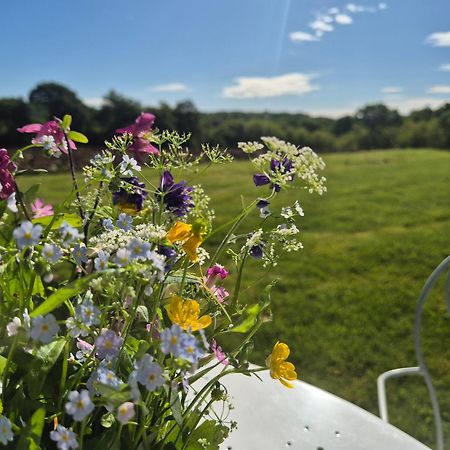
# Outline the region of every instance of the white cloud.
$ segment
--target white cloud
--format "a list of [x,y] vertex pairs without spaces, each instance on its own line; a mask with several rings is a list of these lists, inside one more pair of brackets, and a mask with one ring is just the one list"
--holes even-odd
[[450,85],[437,85],[430,87],[426,92],[430,94],[450,94]]
[[335,17],[336,24],[337,23],[341,25],[347,25],[352,23],[353,21],[353,20],[349,15],[345,14],[337,14]]
[[350,3],[346,5],[347,10],[348,10],[353,13],[359,12],[363,12],[365,9],[363,6],[354,4],[352,3]]
[[172,83],[171,83],[159,85],[152,87],[151,90],[155,92],[182,92],[187,90],[187,86],[182,83],[176,82]]
[[377,11],[374,9],[376,8],[363,6],[361,5],[357,5],[353,3],[350,3],[346,4],[346,9],[351,12],[353,13],[366,12],[373,12]]
[[332,23],[334,19],[333,18],[332,16],[327,15],[323,16],[322,16],[318,19],[326,23]]
[[85,98],[87,99],[83,99],[83,103],[87,105],[88,106],[95,108],[100,108],[105,104],[105,100],[102,98]]
[[402,92],[403,90],[403,88],[398,86],[386,86],[381,89],[381,92],[387,94],[397,94]]
[[298,31],[290,33],[289,38],[294,42],[304,42],[319,41],[318,37],[312,34],[300,31]]
[[328,11],[329,14],[334,15],[339,14],[339,9],[335,7],[331,8]]
[[450,64],[444,64],[440,66],[439,65],[439,70],[442,71],[450,72]]
[[317,19],[309,24],[310,28],[311,28],[316,31],[326,32],[330,32],[334,30],[334,27],[328,23],[322,20],[318,19]]
[[427,37],[426,42],[433,46],[438,47],[450,47],[450,31],[448,32],[437,32],[433,33]]
[[379,10],[383,10],[387,9],[387,4],[383,2],[382,2],[378,4],[378,8]]
[[307,93],[318,89],[318,87],[311,84],[312,75],[297,73],[291,73],[272,77],[240,77],[235,79],[235,85],[223,88],[223,97],[228,98],[246,99],[253,98],[266,98],[287,95],[297,95]]
[[410,97],[412,98],[391,99],[384,102],[389,108],[399,110],[400,113],[404,114],[408,114],[412,111],[422,109],[428,107],[435,109],[440,107],[447,102],[444,100],[431,97]]

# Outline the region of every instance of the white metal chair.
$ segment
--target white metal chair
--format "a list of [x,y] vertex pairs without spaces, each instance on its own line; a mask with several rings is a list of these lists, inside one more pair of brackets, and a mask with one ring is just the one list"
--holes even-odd
[[[421,336],[422,316],[425,303],[431,290],[440,276],[447,273],[450,268],[450,255],[436,267],[427,280],[419,297],[415,313],[414,336],[415,352],[418,366],[401,368],[390,370],[380,375],[377,381],[379,407],[381,419],[388,423],[389,421],[386,392],[386,381],[391,378],[413,375],[419,375],[423,377],[426,384],[432,405],[435,425],[435,434],[436,450],[444,450],[444,440],[442,426],[442,421],[439,404],[437,398],[430,373],[424,359]],[[448,312],[450,313],[450,272],[446,279],[444,294]]]

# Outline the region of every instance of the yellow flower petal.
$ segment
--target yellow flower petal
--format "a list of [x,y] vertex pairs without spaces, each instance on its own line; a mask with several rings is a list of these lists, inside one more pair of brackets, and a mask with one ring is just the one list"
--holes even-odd
[[192,235],[182,246],[183,250],[184,250],[191,261],[193,262],[197,261],[198,257],[197,253],[197,249],[200,245],[202,243],[202,239],[196,235]]
[[274,347],[272,354],[272,358],[279,359],[283,359],[283,360],[287,359],[290,353],[290,350],[287,344],[283,343],[277,342]]
[[185,240],[189,238],[192,234],[192,225],[183,222],[177,221],[167,233],[166,238],[172,243]]
[[211,324],[212,320],[210,316],[206,315],[199,318],[200,312],[200,306],[198,302],[194,300],[184,300],[178,296],[173,296],[167,310],[168,315],[172,322],[179,325],[182,329],[194,331],[205,328]]
[[288,382],[297,379],[297,374],[295,370],[295,366],[291,363],[286,360],[290,353],[289,347],[284,343],[277,342],[274,346],[271,355],[267,356],[266,363],[270,370],[270,374],[272,378],[279,380],[283,385],[289,388],[295,387],[294,385]]

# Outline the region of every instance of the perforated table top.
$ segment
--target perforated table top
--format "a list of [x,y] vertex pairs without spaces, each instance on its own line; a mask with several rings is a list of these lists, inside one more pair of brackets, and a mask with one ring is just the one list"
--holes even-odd
[[431,450],[412,437],[363,409],[332,394],[301,381],[294,382],[295,387],[290,390],[271,378],[268,371],[258,373],[262,382],[254,376],[248,377],[241,374],[230,374],[220,380],[228,390],[234,408],[230,413],[229,419],[237,421],[238,429],[233,431],[222,446],[220,450],[275,450],[279,449],[326,450]]

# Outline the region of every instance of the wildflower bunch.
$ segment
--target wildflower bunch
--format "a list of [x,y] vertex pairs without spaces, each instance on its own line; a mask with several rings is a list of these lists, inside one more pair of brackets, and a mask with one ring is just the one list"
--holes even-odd
[[[262,142],[239,143],[238,147],[252,158],[259,171],[254,176],[256,200],[244,206],[235,219],[230,221],[219,242],[213,241],[215,216],[207,195],[191,169],[203,161],[205,165],[230,163],[233,157],[219,147],[205,144],[195,156],[186,147],[190,135],[156,129],[154,114],[142,113],[132,124],[119,129],[83,170],[83,184],[76,175],[72,152],[88,138],[72,129],[70,115],[41,124],[24,125],[18,132],[34,134],[30,144],[11,157],[5,149],[0,149],[0,208],[2,215],[0,274],[0,326],[2,342],[0,349],[1,400],[0,405],[0,444],[14,448],[56,448],[62,450],[82,448],[157,448],[186,449],[199,447],[225,437],[235,425],[227,419],[227,397],[220,383],[223,376],[235,372],[249,375],[264,368],[250,369],[247,361],[249,346],[257,330],[269,318],[270,284],[257,300],[244,298],[241,289],[246,259],[261,260],[266,267],[273,266],[283,251],[296,251],[303,247],[297,238],[303,210],[298,202],[277,209],[270,203],[282,190],[298,184],[312,192],[324,193],[324,180],[318,173],[324,162],[308,148],[299,148],[275,138],[262,138]],[[13,161],[29,150],[66,160],[73,186],[62,204],[48,204],[37,196],[37,185],[24,194],[15,180],[17,167]],[[285,343],[277,343],[267,361],[272,377],[290,388],[297,375]],[[209,379],[205,376],[218,365],[224,370]],[[258,222],[256,227],[247,226],[249,218]]]

